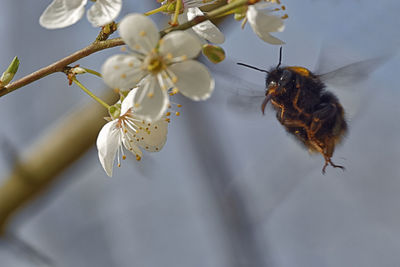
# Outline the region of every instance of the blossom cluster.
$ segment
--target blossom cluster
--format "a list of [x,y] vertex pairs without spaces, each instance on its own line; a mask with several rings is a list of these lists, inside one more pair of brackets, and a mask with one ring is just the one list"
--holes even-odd
[[[171,16],[170,25],[176,26],[205,15],[200,8],[205,5],[215,4],[217,0],[158,0],[160,8],[144,14],[132,13],[123,18],[118,25],[118,33],[129,49],[129,53],[114,55],[107,59],[101,68],[101,75],[107,85],[120,93],[121,99],[114,105],[108,106],[110,118],[99,133],[97,144],[99,159],[106,173],[111,176],[116,156],[119,167],[121,160],[126,158],[125,151],[131,151],[138,161],[143,156],[140,148],[153,152],[160,151],[166,141],[169,118],[170,96],[179,93],[194,101],[205,100],[211,96],[215,86],[214,81],[206,66],[195,59],[202,52],[213,62],[223,61],[224,53],[222,48],[213,44],[221,44],[226,40],[223,34],[210,20],[203,20],[185,31],[173,29],[165,35],[161,35],[157,26],[148,16],[159,11]],[[284,10],[285,6],[274,7],[281,4],[275,0],[262,0],[252,5],[245,4],[223,15],[235,13],[235,19],[243,21],[242,26],[248,22],[255,33],[265,42],[277,45],[284,44],[281,40],[271,35],[271,32],[281,32],[284,28],[283,17],[273,14],[280,10]],[[78,21],[84,14],[88,0],[54,0],[46,9],[40,17],[40,23],[44,28],[53,29],[67,27]],[[87,12],[87,18],[94,27],[105,26],[116,19],[122,7],[122,0],[95,0]],[[240,0],[228,0],[228,5]]]

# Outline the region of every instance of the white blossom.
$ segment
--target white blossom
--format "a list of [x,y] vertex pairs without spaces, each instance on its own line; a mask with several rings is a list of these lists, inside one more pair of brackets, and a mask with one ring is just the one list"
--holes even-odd
[[[192,27],[193,31],[198,35],[208,41],[212,43],[221,44],[225,41],[225,38],[223,34],[211,21],[207,20]],[[185,18],[179,21],[182,23],[188,20],[193,20],[196,16],[200,16],[204,14],[203,13],[198,7],[191,7],[184,11],[185,12],[179,16]]]
[[[49,29],[55,29],[67,27],[77,22],[83,16],[87,2],[87,0],[54,0],[45,10],[40,17],[39,22],[42,27]],[[96,2],[91,6],[87,12],[87,18],[91,23],[95,27],[103,26],[113,21],[118,15],[122,6],[122,0],[96,0]]]
[[151,152],[156,152],[161,150],[166,141],[168,122],[163,118],[157,121],[150,123],[138,118],[135,114],[132,107],[133,100],[136,90],[132,90],[122,102],[121,106],[120,115],[105,124],[99,133],[97,140],[97,146],[99,159],[107,175],[111,177],[116,155],[117,157],[118,167],[121,163],[121,158],[126,159],[125,150],[129,151],[135,155],[137,160],[140,160],[142,156],[142,152],[140,147]]
[[104,80],[111,88],[126,89],[139,85],[134,100],[135,113],[144,119],[152,121],[159,119],[165,112],[169,103],[169,93],[174,94],[178,92],[193,100],[203,100],[209,98],[214,88],[214,81],[206,67],[193,59],[201,50],[201,46],[197,38],[186,32],[180,31],[174,31],[166,35],[161,39],[157,28],[153,21],[141,14],[131,14],[124,18],[119,25],[119,32],[122,38],[132,51],[132,53],[116,55],[108,58],[102,67],[102,75]]
[[259,3],[249,6],[246,13],[246,18],[253,30],[262,40],[271,44],[278,45],[284,44],[284,42],[277,38],[271,35],[270,32],[282,32],[285,28],[282,17],[277,16],[272,14],[275,10],[265,9],[269,4],[268,2],[266,3],[259,2]]

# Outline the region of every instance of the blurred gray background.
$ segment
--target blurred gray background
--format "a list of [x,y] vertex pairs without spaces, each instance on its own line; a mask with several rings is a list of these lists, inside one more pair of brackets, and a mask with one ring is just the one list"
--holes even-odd
[[[99,164],[95,147],[62,175],[48,190],[15,217],[10,229],[25,245],[3,239],[0,244],[0,266],[172,266],[176,267],[271,266],[275,267],[298,266],[400,266],[400,144],[398,140],[400,125],[399,55],[396,51],[400,44],[399,2],[395,0],[334,1],[288,0],[283,2],[289,15],[284,32],[275,35],[286,42],[283,51],[283,64],[300,65],[313,69],[319,60],[329,70],[357,61],[391,52],[393,56],[367,80],[348,91],[343,90],[345,106],[351,115],[349,135],[333,156],[334,163],[346,165],[346,172],[328,167],[326,176],[321,174],[323,159],[320,155],[311,156],[284,132],[271,111],[264,116],[259,112],[241,114],[225,104],[230,94],[246,83],[227,82],[226,75],[215,73],[216,92],[210,101],[195,103],[179,97],[174,100],[183,104],[182,115],[170,124],[167,144],[159,154],[145,154],[140,164],[131,157],[115,170],[113,178],[108,178]],[[0,34],[1,38],[0,69],[4,69],[16,54],[21,62],[18,78],[92,43],[98,32],[85,18],[69,28],[51,31],[41,28],[38,23],[39,15],[51,1],[2,0],[0,11]],[[64,75],[57,73],[0,98],[1,125],[0,137],[3,143],[11,144],[22,154],[55,123],[73,108],[92,102],[75,86],[68,86]],[[239,61],[266,68],[277,64],[279,48],[260,41],[248,25],[243,30],[229,18],[222,26],[226,34],[225,49],[229,60],[214,68],[263,87],[264,75],[235,65]],[[119,53],[119,48],[100,52],[78,62],[84,66],[98,70],[109,55]],[[157,6],[155,1],[125,1],[121,17],[129,12],[144,12]],[[104,87],[101,81],[93,77],[80,79],[99,95]],[[3,179],[10,169],[7,151],[3,144],[0,166]],[[162,15],[155,15],[154,20],[163,21]]]

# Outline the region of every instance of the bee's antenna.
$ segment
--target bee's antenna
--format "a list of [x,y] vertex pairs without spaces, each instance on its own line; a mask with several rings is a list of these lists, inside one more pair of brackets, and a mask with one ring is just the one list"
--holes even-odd
[[282,59],[282,45],[280,48],[279,58],[279,62],[276,68],[277,69],[280,67]]
[[236,63],[239,65],[243,66],[257,70],[261,72],[269,73],[269,71],[261,69],[258,68],[253,66],[242,63]]

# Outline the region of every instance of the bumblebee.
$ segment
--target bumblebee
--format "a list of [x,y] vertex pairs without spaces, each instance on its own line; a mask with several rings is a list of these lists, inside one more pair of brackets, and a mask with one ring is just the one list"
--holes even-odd
[[364,68],[364,65],[370,65],[371,62],[361,62],[350,65],[324,75],[316,75],[306,68],[297,66],[291,66],[281,67],[282,53],[282,46],[280,52],[279,62],[277,66],[267,71],[242,63],[237,64],[258,70],[267,73],[266,82],[265,98],[261,105],[261,110],[263,114],[269,101],[276,112],[276,117],[288,133],[292,135],[306,147],[311,152],[315,152],[320,153],[324,157],[325,163],[322,169],[324,175],[328,164],[335,168],[340,168],[344,170],[343,166],[337,165],[332,162],[332,158],[336,145],[342,141],[348,130],[344,109],[335,95],[325,89],[325,85],[323,81],[326,76],[332,77],[339,72],[345,73],[350,69]]

